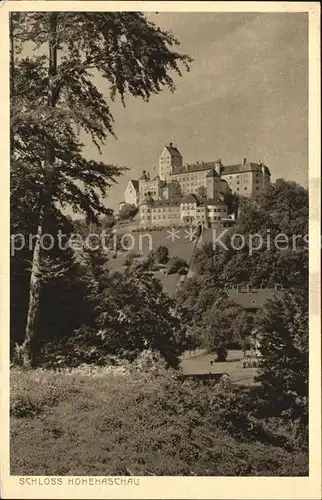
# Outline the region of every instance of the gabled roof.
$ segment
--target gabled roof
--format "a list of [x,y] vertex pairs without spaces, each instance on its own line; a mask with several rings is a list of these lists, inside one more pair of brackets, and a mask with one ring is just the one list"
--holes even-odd
[[263,167],[264,167],[265,172],[270,175],[270,172],[267,166],[256,163],[248,162],[244,164],[232,165],[223,167],[222,175],[226,175],[239,173],[250,172],[254,171],[255,172],[261,172]]
[[179,157],[181,158],[182,156],[178,149],[175,147],[174,147],[172,143],[168,143],[170,144],[166,146],[165,147],[172,157]]
[[128,182],[130,182],[134,185],[133,186],[135,189],[136,190],[138,191],[139,189],[139,184],[138,180],[134,180],[132,179]]
[[198,198],[193,194],[191,193],[185,197],[182,201],[185,203],[194,203],[198,204]]
[[180,186],[178,182],[176,181],[171,181],[167,183],[165,183],[162,187],[162,189],[164,189],[168,188],[170,194],[175,194],[180,193]]
[[206,175],[206,177],[219,177],[218,173],[213,169],[214,170],[210,170]]

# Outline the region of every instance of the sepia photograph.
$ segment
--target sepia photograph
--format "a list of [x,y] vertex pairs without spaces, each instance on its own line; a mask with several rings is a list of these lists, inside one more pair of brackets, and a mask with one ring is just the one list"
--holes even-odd
[[[129,499],[144,477],[309,478],[310,474],[309,345],[311,251],[319,252],[320,243],[312,250],[309,211],[319,198],[320,175],[315,168],[315,197],[311,198],[309,139],[309,12],[302,9],[260,11],[204,10],[175,9],[167,11],[161,2],[144,11],[143,5],[126,8],[78,8],[78,2],[71,8],[49,1],[47,9],[38,9],[35,2],[11,2],[22,7],[8,11],[7,19],[10,120],[10,168],[9,303],[8,365],[10,422],[8,474],[18,478],[21,492],[40,485],[58,487],[53,495],[63,495],[63,486],[119,487]],[[188,498],[189,488],[170,497],[154,490],[155,498]],[[320,342],[319,304],[314,308],[316,342]],[[203,498],[220,498],[214,488]],[[314,292],[321,293],[318,274]],[[267,498],[260,488],[255,497]],[[315,215],[315,228],[320,224],[320,215]]]

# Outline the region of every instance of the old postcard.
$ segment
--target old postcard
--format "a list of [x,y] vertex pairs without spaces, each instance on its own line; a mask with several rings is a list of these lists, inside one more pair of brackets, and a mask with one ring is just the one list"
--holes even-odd
[[4,238],[1,247],[1,373],[2,377],[1,464],[1,497],[5,499],[67,498],[156,499],[321,499],[321,413],[320,214],[320,5],[314,2],[180,2],[30,1],[3,1],[0,8],[1,104],[1,226]]

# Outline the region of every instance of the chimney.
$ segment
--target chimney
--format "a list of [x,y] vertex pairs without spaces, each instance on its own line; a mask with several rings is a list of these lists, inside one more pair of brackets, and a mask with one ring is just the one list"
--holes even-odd
[[221,171],[222,163],[221,159],[218,159],[215,163],[215,169],[216,173],[220,176],[221,175]]
[[245,165],[247,162],[247,158],[243,157],[242,160],[242,165]]

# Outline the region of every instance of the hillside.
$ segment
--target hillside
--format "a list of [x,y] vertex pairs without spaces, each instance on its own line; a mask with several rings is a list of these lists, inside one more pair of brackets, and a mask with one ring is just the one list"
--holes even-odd
[[[117,229],[118,234],[128,235],[130,247],[129,252],[119,252],[115,258],[111,258],[108,263],[109,268],[114,271],[122,269],[127,256],[131,252],[137,252],[143,255],[147,255],[149,251],[154,250],[160,245],[167,246],[169,250],[169,258],[178,257],[188,262],[190,261],[194,244],[194,241],[190,241],[190,237],[188,231],[184,229],[177,230],[175,234],[176,236],[172,238],[170,234],[167,230],[146,232],[142,233],[127,231],[127,227],[124,226]],[[155,276],[162,282],[165,293],[171,296],[175,294],[177,285],[180,277],[178,274],[168,275],[156,271]],[[213,237],[213,229],[205,229],[202,239],[199,243],[198,247],[207,242],[211,242]]]

